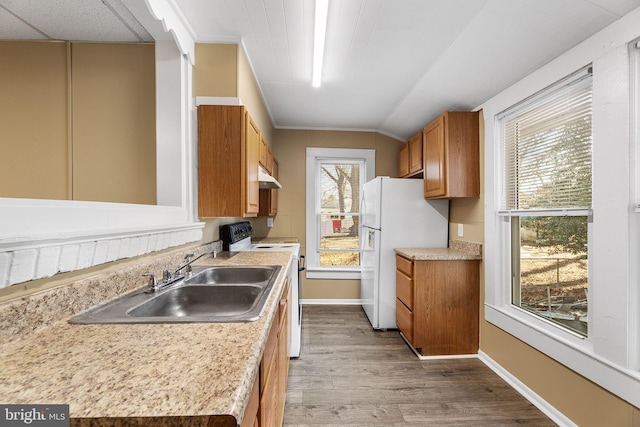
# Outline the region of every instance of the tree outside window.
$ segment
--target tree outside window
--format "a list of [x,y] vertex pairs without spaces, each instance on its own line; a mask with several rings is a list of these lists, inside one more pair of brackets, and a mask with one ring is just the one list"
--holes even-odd
[[361,179],[361,167],[360,162],[349,163],[345,162],[337,163],[327,161],[321,163],[320,223],[320,266],[359,266],[360,262],[359,249],[359,215]]

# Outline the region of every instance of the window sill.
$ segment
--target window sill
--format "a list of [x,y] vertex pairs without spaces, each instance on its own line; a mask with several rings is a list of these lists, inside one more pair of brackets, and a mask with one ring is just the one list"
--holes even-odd
[[640,384],[640,373],[614,364],[596,355],[586,339],[573,339],[562,336],[539,325],[521,313],[514,313],[510,310],[497,307],[485,303],[485,317],[487,321],[583,376],[637,407],[640,405],[640,395],[636,392]]
[[361,270],[345,269],[311,269],[307,267],[306,272],[306,279],[336,279],[353,280],[357,280],[361,279]]

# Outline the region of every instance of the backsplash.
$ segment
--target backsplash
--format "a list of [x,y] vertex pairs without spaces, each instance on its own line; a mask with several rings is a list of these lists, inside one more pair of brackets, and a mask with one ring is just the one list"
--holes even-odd
[[70,317],[87,309],[145,285],[147,280],[142,275],[148,271],[160,277],[165,268],[177,266],[182,261],[186,253],[193,252],[197,255],[215,250],[222,251],[222,241],[216,241],[205,245],[187,250],[177,249],[161,255],[142,257],[139,262],[122,268],[79,280],[57,287],[39,292],[0,304],[0,345],[19,339],[34,331]]
[[476,255],[482,255],[482,244],[474,242],[459,240],[449,240],[449,248],[458,250]]

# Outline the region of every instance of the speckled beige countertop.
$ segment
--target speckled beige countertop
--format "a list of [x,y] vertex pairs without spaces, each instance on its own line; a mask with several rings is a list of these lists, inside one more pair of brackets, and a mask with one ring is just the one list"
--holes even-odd
[[0,402],[14,404],[69,403],[72,425],[172,425],[176,426],[201,425],[232,425],[241,419],[256,373],[269,329],[277,309],[276,298],[280,293],[288,270],[291,254],[287,252],[222,252],[215,260],[211,258],[196,263],[208,265],[279,265],[283,267],[261,318],[257,322],[239,323],[93,325],[73,325],[66,322],[70,316],[0,345]]
[[396,248],[395,253],[415,261],[424,260],[482,260],[482,245],[478,243],[455,240],[450,240],[448,248]]

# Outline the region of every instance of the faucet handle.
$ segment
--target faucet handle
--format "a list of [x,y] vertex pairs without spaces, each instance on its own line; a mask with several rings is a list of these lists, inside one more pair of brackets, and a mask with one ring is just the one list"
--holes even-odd
[[155,275],[151,273],[146,273],[141,276],[145,277],[149,277],[148,287],[151,292],[155,292],[158,288],[158,284],[157,279]]
[[184,261],[185,259],[188,263],[195,255],[195,253],[191,252],[186,254],[185,253]]

